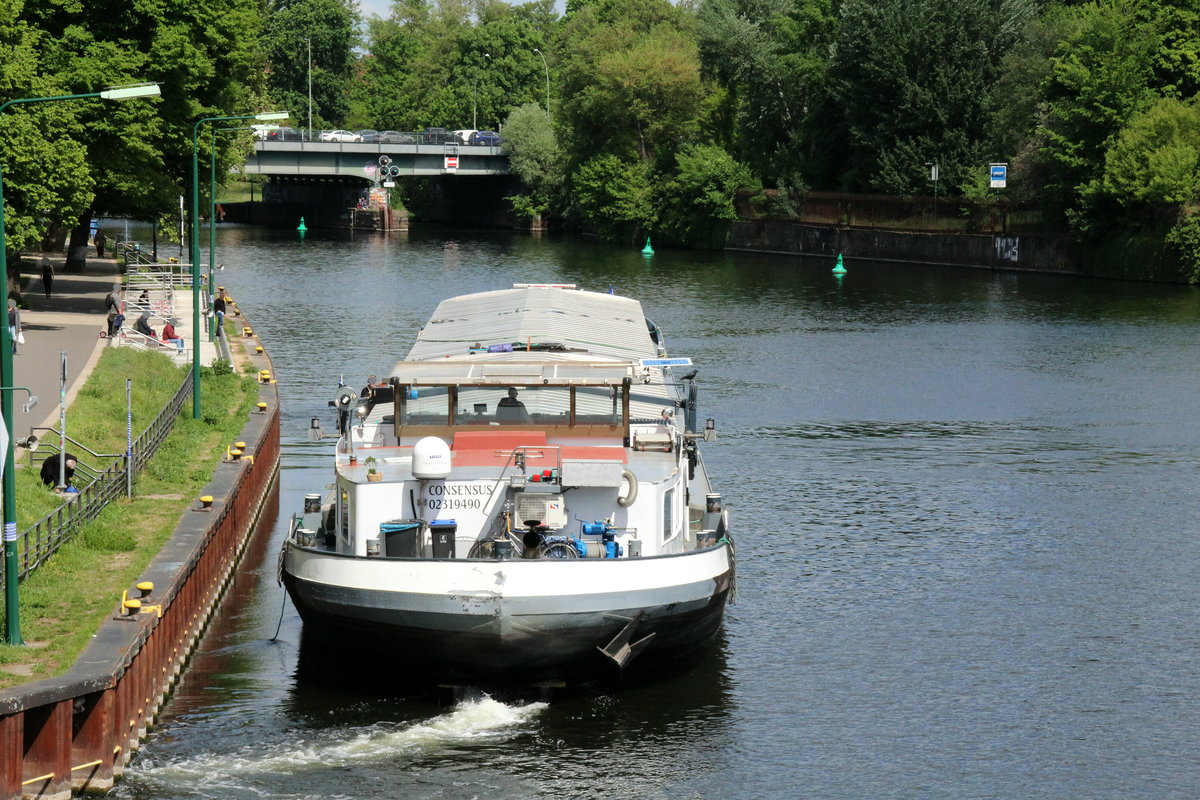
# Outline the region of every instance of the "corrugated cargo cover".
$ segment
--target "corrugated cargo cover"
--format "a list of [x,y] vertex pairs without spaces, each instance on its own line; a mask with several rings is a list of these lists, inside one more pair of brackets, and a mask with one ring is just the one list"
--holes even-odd
[[544,360],[524,361],[510,358],[500,362],[488,361],[484,355],[480,360],[403,361],[396,364],[390,374],[403,385],[418,384],[452,384],[463,385],[486,384],[510,385],[514,383],[531,384],[619,385],[631,373],[628,365],[604,361],[559,361],[548,363]]
[[432,318],[422,330],[407,359],[413,361],[464,354],[474,347],[509,343],[558,344],[587,351],[592,354],[631,360],[657,357],[658,351],[650,336],[640,302],[633,299],[609,294],[568,289],[539,287],[519,288],[479,293],[448,299],[439,304]]

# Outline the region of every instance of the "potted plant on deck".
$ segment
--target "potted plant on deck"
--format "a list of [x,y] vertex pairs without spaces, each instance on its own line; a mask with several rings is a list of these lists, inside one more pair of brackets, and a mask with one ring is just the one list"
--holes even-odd
[[380,482],[382,479],[382,475],[377,469],[378,460],[373,456],[368,456],[364,461],[364,463],[367,468],[367,478],[369,482]]

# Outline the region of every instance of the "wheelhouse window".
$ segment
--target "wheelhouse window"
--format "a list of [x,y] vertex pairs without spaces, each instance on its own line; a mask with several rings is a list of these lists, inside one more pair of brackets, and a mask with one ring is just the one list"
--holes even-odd
[[413,385],[397,387],[396,400],[398,426],[552,426],[622,426],[627,405],[624,386],[518,385],[443,385]]
[[448,420],[449,387],[441,386],[412,386],[403,388],[400,394],[400,419],[402,425],[446,425]]

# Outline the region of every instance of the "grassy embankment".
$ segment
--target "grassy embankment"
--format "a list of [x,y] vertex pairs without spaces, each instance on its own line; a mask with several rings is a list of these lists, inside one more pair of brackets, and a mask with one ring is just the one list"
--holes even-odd
[[[28,646],[0,645],[0,689],[61,673],[71,665],[103,621],[115,612],[123,590],[131,587],[174,530],[180,518],[210,478],[227,445],[235,440],[258,396],[254,379],[219,369],[201,369],[202,420],[192,420],[190,401],[184,403],[171,433],[134,482],[133,499],[116,501],[20,585],[20,633]],[[187,371],[163,355],[129,348],[109,348],[67,411],[69,435],[98,453],[124,452],[126,439],[125,379],[131,377],[135,436],[152,421],[183,381]],[[17,471],[18,530],[22,530],[58,506],[62,499],[42,484],[36,470],[25,467]],[[104,469],[111,460],[103,460],[94,466]]]

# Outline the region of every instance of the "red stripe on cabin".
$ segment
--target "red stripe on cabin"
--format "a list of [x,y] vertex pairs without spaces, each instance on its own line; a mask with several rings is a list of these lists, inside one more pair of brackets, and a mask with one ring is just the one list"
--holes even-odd
[[[526,448],[526,464],[531,467],[558,467],[558,458],[567,459],[606,460],[626,463],[625,449],[620,446],[548,446],[545,431],[464,431],[455,433],[452,448],[452,462],[455,467],[472,466],[500,466],[510,461],[513,450],[519,447]],[[538,448],[545,448],[539,455]]]

